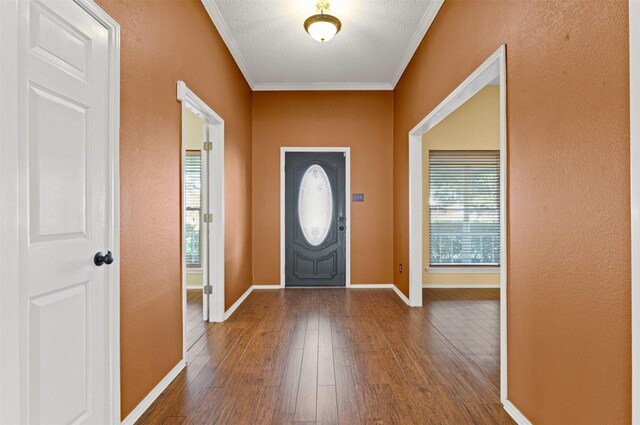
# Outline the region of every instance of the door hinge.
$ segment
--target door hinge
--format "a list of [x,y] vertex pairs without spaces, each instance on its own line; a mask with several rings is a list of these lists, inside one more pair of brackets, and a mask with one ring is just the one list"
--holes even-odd
[[204,142],[203,145],[203,150],[207,151],[211,151],[213,147],[213,143],[211,142]]
[[213,294],[213,286],[211,285],[205,285],[203,288],[203,292],[205,295],[209,295]]
[[211,223],[213,220],[213,215],[210,213],[205,213],[203,216],[203,221],[206,223]]

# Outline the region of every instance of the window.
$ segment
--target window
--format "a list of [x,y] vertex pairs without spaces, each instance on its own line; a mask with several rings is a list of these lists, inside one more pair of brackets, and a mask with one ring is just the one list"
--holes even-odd
[[313,246],[318,246],[322,244],[326,238],[330,230],[333,207],[333,202],[330,182],[326,173],[320,165],[314,164],[307,169],[302,178],[299,191],[298,205],[298,209],[300,225],[304,236],[308,243]]
[[429,208],[430,266],[463,266],[500,265],[500,162],[499,151],[429,151]]
[[188,151],[186,156],[185,173],[185,229],[186,261],[187,267],[196,268],[201,267],[201,185],[201,156],[199,151]]

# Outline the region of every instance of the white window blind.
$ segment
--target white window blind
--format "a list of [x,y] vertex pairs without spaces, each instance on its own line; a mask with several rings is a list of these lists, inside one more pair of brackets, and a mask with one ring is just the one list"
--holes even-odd
[[499,151],[429,151],[429,202],[430,266],[491,265],[500,265],[500,162]]
[[186,262],[188,267],[201,267],[201,163],[201,157],[200,152],[188,152],[186,156],[185,173],[185,204],[186,208],[185,215],[185,232],[186,254]]

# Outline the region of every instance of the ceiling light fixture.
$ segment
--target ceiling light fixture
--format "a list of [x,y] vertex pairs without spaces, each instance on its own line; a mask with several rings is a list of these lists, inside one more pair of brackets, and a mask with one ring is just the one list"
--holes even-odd
[[304,28],[311,37],[320,42],[325,42],[331,40],[341,29],[341,21],[337,18],[331,15],[324,13],[329,11],[329,2],[325,0],[320,0],[316,5],[317,10],[319,13],[306,19],[304,23]]

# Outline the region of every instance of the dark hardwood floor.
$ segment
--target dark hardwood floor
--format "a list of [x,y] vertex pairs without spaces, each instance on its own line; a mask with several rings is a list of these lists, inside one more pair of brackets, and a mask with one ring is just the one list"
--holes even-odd
[[203,320],[203,311],[202,290],[192,289],[187,289],[187,300],[186,335],[187,347],[188,351],[205,333],[205,323]]
[[254,291],[225,323],[206,324],[206,335],[198,340],[188,353],[188,366],[139,420],[138,424],[296,424],[513,424],[499,402],[499,303],[497,290],[425,290],[425,307],[409,309],[390,289],[288,289]]

